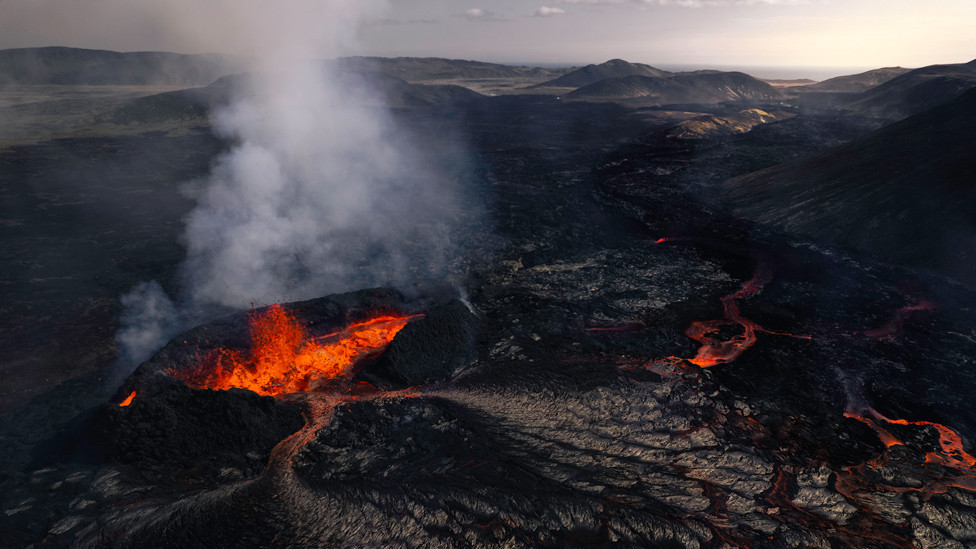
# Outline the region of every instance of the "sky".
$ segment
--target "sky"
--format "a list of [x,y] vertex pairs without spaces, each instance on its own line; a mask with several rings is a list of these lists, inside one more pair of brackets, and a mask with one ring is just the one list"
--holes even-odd
[[[364,10],[351,0],[321,0],[317,2],[299,1],[289,9],[289,1],[257,0],[0,0],[0,48],[57,45],[127,51],[163,50],[190,53],[210,52],[249,53],[249,37],[260,35],[268,19],[266,5],[278,6],[276,13],[314,26],[335,14],[334,4],[344,4],[340,12],[350,17],[339,26],[334,20],[322,25],[332,39],[323,41],[315,55],[433,56],[498,62],[578,65],[618,58],[660,66],[915,67],[931,64],[966,62],[976,57],[976,0],[543,0],[390,0],[364,3]],[[243,36],[224,34],[229,12],[246,12],[251,6],[262,15]]]

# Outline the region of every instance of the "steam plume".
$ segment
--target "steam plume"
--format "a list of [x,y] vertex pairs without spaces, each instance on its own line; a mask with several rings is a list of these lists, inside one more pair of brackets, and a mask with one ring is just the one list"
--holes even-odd
[[[298,299],[377,285],[400,285],[443,275],[453,252],[451,236],[457,210],[451,180],[431,168],[391,119],[362,77],[337,72],[334,66],[311,60],[324,50],[344,47],[359,16],[370,15],[376,4],[367,2],[293,0],[284,4],[252,0],[241,2],[217,2],[203,7],[202,19],[218,20],[214,5],[226,9],[226,26],[218,32],[256,38],[245,47],[257,56],[253,73],[235,80],[235,100],[212,114],[214,131],[236,145],[216,162],[197,207],[190,216],[185,235],[187,258],[181,268],[179,305],[163,306],[159,286],[140,285],[124,298],[126,326],[118,333],[125,357],[146,358],[148,347],[160,345],[160,334],[171,336],[210,311]],[[139,332],[141,327],[153,329],[153,336]]]

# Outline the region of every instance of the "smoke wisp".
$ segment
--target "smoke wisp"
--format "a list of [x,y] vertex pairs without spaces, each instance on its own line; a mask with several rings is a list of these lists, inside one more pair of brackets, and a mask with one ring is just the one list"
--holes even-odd
[[[234,15],[226,20],[244,34],[260,26],[260,53],[250,74],[232,78],[234,100],[211,113],[213,131],[234,146],[216,161],[183,235],[188,256],[180,269],[181,293],[168,305],[158,285],[142,284],[124,298],[124,325],[117,338],[127,359],[142,360],[174,334],[218,311],[246,308],[252,305],[311,298],[330,293],[380,285],[405,286],[446,276],[458,249],[454,241],[460,210],[453,179],[436,169],[414,144],[416,139],[399,128],[362,75],[338,72],[335,65],[312,60],[328,43],[342,42],[369,4],[337,1],[316,4],[305,0],[275,4],[259,2],[234,3]],[[284,19],[278,10],[303,8],[319,14],[323,4],[328,6],[325,28],[310,26],[299,10]]]

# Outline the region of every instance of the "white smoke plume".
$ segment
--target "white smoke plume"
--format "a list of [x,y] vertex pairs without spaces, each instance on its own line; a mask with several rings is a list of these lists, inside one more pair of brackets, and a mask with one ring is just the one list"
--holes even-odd
[[157,281],[140,283],[120,299],[123,309],[121,321],[122,327],[115,335],[122,351],[122,360],[129,364],[137,364],[149,358],[149,353],[160,347],[179,329],[180,321],[179,311]]
[[[376,16],[377,2],[289,0],[285,1],[238,0],[210,2],[189,11],[198,15],[191,23],[176,14],[172,23],[184,29],[208,20],[220,26],[214,31],[256,59],[253,73],[235,80],[235,100],[211,114],[214,131],[235,145],[218,159],[187,225],[184,240],[188,255],[180,270],[181,294],[168,309],[160,304],[161,293],[140,285],[124,298],[126,324],[117,337],[127,358],[146,358],[148,348],[156,348],[177,331],[201,320],[200,312],[301,299],[378,285],[402,286],[443,275],[453,251],[452,225],[457,209],[451,180],[433,169],[382,107],[363,78],[331,69],[313,59],[348,48],[358,18]],[[172,318],[144,322],[140,309],[156,316],[158,311],[168,312]],[[154,335],[139,335],[140,326],[151,329]]]

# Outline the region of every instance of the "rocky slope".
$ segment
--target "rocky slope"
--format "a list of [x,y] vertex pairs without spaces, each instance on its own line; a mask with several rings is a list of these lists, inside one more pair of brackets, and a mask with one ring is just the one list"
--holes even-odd
[[775,167],[728,181],[724,186],[737,213],[750,219],[773,225],[799,237],[859,250],[887,260],[935,269],[973,284],[976,280],[970,243],[976,232],[976,189],[972,175],[976,169],[976,157],[971,149],[976,137],[976,88],[953,101],[880,130],[869,136],[812,158]]
[[619,59],[613,59],[598,65],[592,64],[570,72],[559,77],[534,86],[539,88],[544,87],[560,87],[579,88],[611,78],[620,78],[630,76],[641,76],[656,77],[670,75],[670,73],[645,64],[632,63]]
[[624,100],[631,99],[640,100],[641,104],[712,103],[747,100],[762,101],[780,99],[781,93],[770,85],[743,73],[735,72],[706,72],[662,77],[634,76],[607,79],[578,89],[567,95],[568,99],[599,100]]

